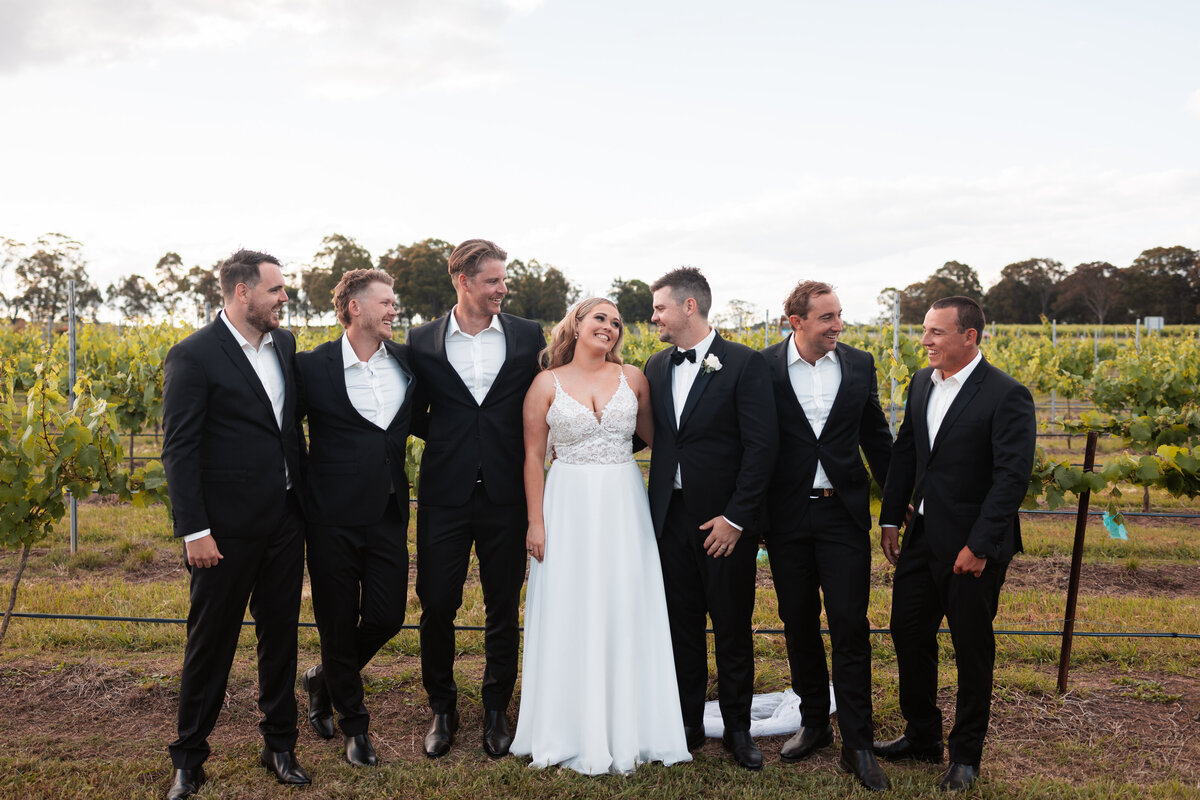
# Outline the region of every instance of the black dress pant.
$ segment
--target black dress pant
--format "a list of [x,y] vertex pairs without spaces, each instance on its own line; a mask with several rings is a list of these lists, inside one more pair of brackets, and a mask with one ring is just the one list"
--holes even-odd
[[824,643],[820,631],[821,596],[823,592],[832,653],[832,669],[838,721],[844,746],[854,750],[869,749],[873,742],[870,631],[867,615],[870,583],[871,542],[868,532],[858,527],[839,497],[811,499],[805,513],[793,529],[772,532],[767,541],[773,580],[779,601],[779,613],[784,625],[793,688],[801,700],[802,724],[807,727],[822,727],[828,723],[830,713],[829,692]]
[[383,517],[372,525],[349,527],[310,525],[308,532],[308,562],[314,608],[321,641],[321,656],[324,678],[332,703],[339,713],[339,724],[345,736],[359,735],[368,731],[369,715],[365,706],[361,670],[384,644],[402,629],[406,609],[408,582],[407,528],[409,516],[407,499],[391,495]]
[[490,501],[481,482],[466,505],[455,507],[425,505],[418,507],[417,534],[417,593],[422,605],[420,624],[422,679],[434,714],[449,713],[457,707],[457,687],[453,674],[455,647],[454,621],[462,600],[472,544],[476,553],[485,608],[485,671],[480,692],[485,710],[506,711],[514,689],[518,671],[520,591],[525,579],[527,518],[525,504],[499,505]]
[[900,707],[906,722],[906,736],[917,743],[933,743],[942,739],[942,716],[937,704],[938,629],[944,615],[950,629],[958,672],[958,686],[955,723],[947,741],[950,761],[979,766],[990,715],[995,649],[993,622],[1008,565],[988,561],[981,576],[953,574],[953,563],[940,561],[932,554],[922,515],[913,518],[894,576],[891,629],[898,662]]
[[670,630],[684,726],[701,727],[708,679],[706,614],[711,617],[714,634],[719,704],[726,732],[749,731],[754,679],[752,628],[758,539],[753,533],[743,533],[730,556],[709,557],[702,544],[710,533],[698,527],[707,520],[694,519],[687,511],[679,491],[673,493],[658,544],[664,579]]
[[178,708],[178,738],[168,746],[176,769],[194,769],[205,761],[210,752],[207,740],[224,701],[229,672],[233,662],[247,604],[255,622],[259,685],[260,731],[268,748],[277,751],[293,751],[297,738],[297,710],[295,691],[297,656],[297,632],[304,559],[304,524],[294,496],[289,492],[287,512],[266,535],[246,538],[220,537],[215,541],[223,557],[214,568],[191,568],[190,605]]

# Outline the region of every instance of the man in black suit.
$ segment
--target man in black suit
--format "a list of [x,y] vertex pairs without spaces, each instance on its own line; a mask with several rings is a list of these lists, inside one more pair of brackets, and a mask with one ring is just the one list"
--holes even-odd
[[762,503],[777,451],[775,410],[766,363],[761,353],[721,338],[707,322],[712,290],[698,269],[684,267],[667,273],[653,284],[653,317],[661,340],[674,345],[651,356],[645,367],[654,414],[654,435],[648,493],[663,570],[674,658],[686,736],[690,749],[704,744],[703,708],[707,685],[706,614],[711,616],[715,639],[719,702],[725,727],[723,742],[743,768],[761,769],[763,759],[749,732],[754,673],[751,621],[755,595],[756,562]]
[[[884,491],[881,516],[884,555],[895,565],[891,626],[898,662],[900,706],[907,727],[895,741],[875,743],[876,754],[886,758],[943,761],[942,717],[937,705],[937,631],[944,615],[950,628],[958,672],[956,719],[948,738],[950,765],[940,784],[944,791],[966,791],[977,779],[990,713],[995,647],[992,624],[1009,561],[1021,548],[1018,512],[1029,482],[1035,451],[1036,419],[1030,391],[983,359],[978,344],[986,320],[977,302],[962,296],[935,301],[925,317],[922,342],[931,364],[913,376]],[[897,530],[910,501],[916,512],[907,524],[902,550]]]
[[268,254],[241,250],[219,267],[224,306],[217,319],[171,348],[164,364],[163,413],[163,459],[173,510],[175,536],[184,538],[190,576],[190,606],[178,709],[178,737],[169,747],[175,771],[168,799],[192,797],[205,779],[202,765],[209,753],[207,739],[220,711],[247,604],[257,626],[260,727],[265,742],[260,762],[284,784],[307,785],[311,779],[295,760],[297,630],[304,558],[303,515],[291,484],[300,480],[301,431],[295,416],[294,336],[279,327],[279,312],[287,298],[279,262]]
[[414,411],[414,433],[425,439],[419,486],[417,529],[417,593],[422,605],[420,632],[423,679],[433,716],[423,747],[430,758],[448,753],[459,724],[454,676],[454,619],[460,605],[472,544],[475,548],[486,611],[485,642],[486,665],[481,690],[484,709],[483,746],[490,757],[506,755],[512,740],[506,715],[518,672],[519,600],[527,561],[525,547],[527,523],[522,469],[524,457],[522,411],[525,393],[539,369],[538,355],[546,342],[539,323],[499,312],[506,291],[506,252],[488,240],[474,239],[462,243],[450,254],[449,271],[458,302],[448,315],[413,329],[409,335],[413,368],[422,387]]
[[840,303],[830,284],[807,280],[797,285],[784,303],[793,336],[764,350],[772,380],[778,419],[779,455],[768,492],[769,526],[765,537],[786,638],[793,686],[801,700],[802,728],[780,750],[783,761],[797,761],[832,742],[827,666],[820,630],[821,596],[823,592],[832,649],[833,681],[842,746],[840,765],[870,790],[885,790],[889,784],[872,751],[873,736],[868,608],[871,556],[870,481],[859,450],[866,454],[872,473],[881,484],[887,475],[893,437],[879,402],[874,361],[870,354],[838,342],[842,328]]
[[309,436],[306,482],[309,516],[307,548],[314,609],[321,639],[321,663],[304,672],[303,683],[309,695],[309,721],[315,731],[326,740],[334,736],[332,708],[339,710],[346,761],[355,766],[375,766],[378,760],[369,737],[361,671],[380,648],[402,628],[407,600],[408,572],[407,528],[409,516],[408,483],[404,467],[415,385],[408,361],[408,347],[391,341],[396,305],[392,277],[379,270],[362,269],[345,272],[333,292],[334,309],[345,330],[344,336],[297,356],[297,380],[300,396],[300,416],[308,414]]

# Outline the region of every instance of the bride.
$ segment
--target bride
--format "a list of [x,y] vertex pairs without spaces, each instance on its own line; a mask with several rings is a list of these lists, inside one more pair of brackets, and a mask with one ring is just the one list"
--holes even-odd
[[[529,521],[527,548],[532,558],[526,599],[522,689],[513,753],[532,756],[532,767],[559,765],[585,774],[626,773],[649,760],[671,764],[689,760],[678,697],[661,569],[642,474],[632,456],[632,434],[652,442],[652,417],[647,380],[637,368],[620,363],[623,326],[616,308],[609,300],[594,298],[578,302],[556,326],[542,360],[546,368],[533,382],[524,402],[525,480]],[[548,474],[543,470],[548,446],[554,459]]]

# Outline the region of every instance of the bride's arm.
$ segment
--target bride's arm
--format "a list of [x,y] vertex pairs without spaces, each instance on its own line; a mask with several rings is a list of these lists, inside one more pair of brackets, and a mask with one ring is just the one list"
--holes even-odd
[[527,552],[541,563],[545,552],[545,536],[543,512],[543,501],[545,478],[545,461],[549,428],[545,418],[554,395],[553,378],[548,372],[542,372],[533,381],[524,401],[523,414],[525,457],[524,466],[524,481],[528,517]]
[[624,365],[624,369],[627,382],[637,397],[638,403],[638,410],[635,434],[645,443],[652,446],[653,442],[653,411],[650,401],[650,392],[648,382],[642,372],[632,365]]

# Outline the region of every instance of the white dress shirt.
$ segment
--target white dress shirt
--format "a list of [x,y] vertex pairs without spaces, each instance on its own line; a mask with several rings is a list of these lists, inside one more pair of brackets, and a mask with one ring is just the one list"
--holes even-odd
[[450,311],[445,342],[447,357],[451,365],[460,376],[478,404],[482,404],[504,362],[506,354],[505,335],[498,316],[494,315],[489,326],[473,336],[462,331],[455,316],[456,307]]
[[[982,360],[982,352],[977,352],[976,356],[966,366],[950,377],[944,377],[941,369],[935,369],[931,376],[932,384],[927,402],[927,426],[931,448],[936,440],[937,434],[949,408],[971,374]],[[924,498],[916,513],[924,514]]]
[[[828,351],[813,365],[799,355],[794,336],[788,348],[788,374],[794,392],[816,437],[820,438],[841,383],[841,371],[836,351]],[[812,488],[817,489],[833,489],[832,485],[818,457]]]
[[408,378],[381,341],[378,348],[366,362],[360,361],[345,333],[341,338],[345,383],[348,396],[356,411],[365,419],[380,428],[385,429],[390,425],[404,401],[408,384]]
[[[229,320],[223,308],[217,315],[225,324],[258,377],[269,399],[278,428],[282,429],[282,418],[285,399],[285,383],[281,365],[275,350],[270,332],[264,333],[259,346],[256,350]],[[211,534],[211,528],[184,536],[184,542],[191,542]],[[287,489],[292,487],[285,460],[285,478]]]

